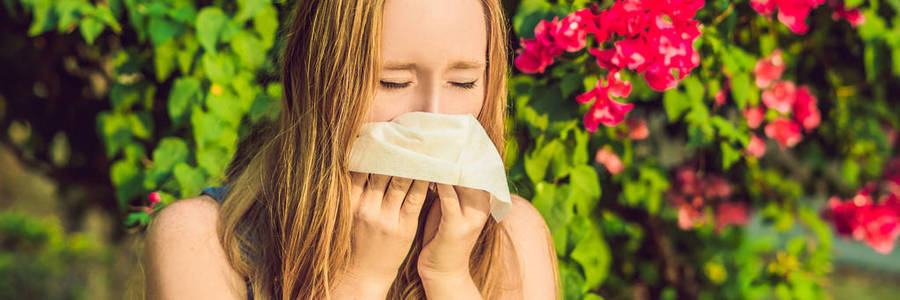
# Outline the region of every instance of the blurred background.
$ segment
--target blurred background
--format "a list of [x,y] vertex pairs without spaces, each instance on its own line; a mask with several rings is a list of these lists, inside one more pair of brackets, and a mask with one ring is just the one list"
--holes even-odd
[[[553,235],[566,299],[895,299],[900,293],[900,253],[894,247],[900,228],[900,162],[896,148],[900,108],[900,0],[625,1],[502,0],[510,25],[509,135],[506,149],[511,191],[531,200],[547,221]],[[0,276],[0,299],[143,299],[142,237],[155,212],[176,199],[196,196],[203,187],[221,184],[225,170],[252,126],[273,120],[278,114],[281,91],[276,60],[281,44],[281,27],[292,1],[232,0],[3,0],[0,9]]]

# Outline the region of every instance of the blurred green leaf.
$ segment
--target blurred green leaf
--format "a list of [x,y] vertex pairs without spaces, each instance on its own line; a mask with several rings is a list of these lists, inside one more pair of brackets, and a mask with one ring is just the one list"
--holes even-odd
[[228,19],[221,9],[214,7],[205,7],[198,12],[196,23],[197,33],[200,43],[206,52],[216,52],[217,50],[216,46],[220,34]]
[[200,81],[195,78],[189,77],[179,77],[174,83],[168,99],[168,114],[174,123],[181,123],[188,114],[192,105],[196,104],[195,100],[200,93]]

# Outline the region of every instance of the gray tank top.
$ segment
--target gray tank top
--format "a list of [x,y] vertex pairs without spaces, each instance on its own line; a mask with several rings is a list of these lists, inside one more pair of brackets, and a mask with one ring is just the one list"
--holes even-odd
[[[209,195],[214,199],[221,204],[224,200],[226,192],[229,190],[227,184],[222,186],[213,186],[202,189],[201,195]],[[253,300],[252,286],[249,280],[245,280],[246,287],[247,293],[247,300]]]

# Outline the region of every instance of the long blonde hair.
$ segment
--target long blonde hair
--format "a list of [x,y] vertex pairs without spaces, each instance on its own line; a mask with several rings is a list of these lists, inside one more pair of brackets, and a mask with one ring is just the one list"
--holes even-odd
[[[329,297],[337,276],[346,268],[349,261],[352,219],[348,159],[350,145],[367,116],[374,93],[380,68],[380,38],[384,0],[322,0],[318,1],[297,1],[285,31],[285,46],[281,55],[283,94],[280,115],[276,121],[254,132],[253,140],[259,141],[238,155],[229,170],[226,182],[229,189],[221,207],[222,221],[219,234],[229,262],[239,274],[249,279],[255,299],[320,299]],[[483,0],[488,34],[486,81],[486,98],[477,118],[504,158],[508,63],[507,23],[498,0]],[[502,240],[509,237],[499,223],[489,218],[471,254],[470,268],[473,279],[486,298],[495,293],[503,270],[501,262]],[[416,267],[418,254],[422,247],[422,227],[430,205],[426,204],[421,213],[418,234],[389,291],[388,299],[424,299],[425,295]]]

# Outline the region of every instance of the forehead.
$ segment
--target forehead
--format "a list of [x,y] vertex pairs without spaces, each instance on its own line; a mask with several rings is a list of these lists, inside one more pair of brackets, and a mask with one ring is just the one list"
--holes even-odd
[[382,37],[382,55],[385,61],[409,62],[437,67],[456,60],[475,60],[484,61],[487,47],[487,38],[484,8],[479,0],[387,0],[385,4]]

